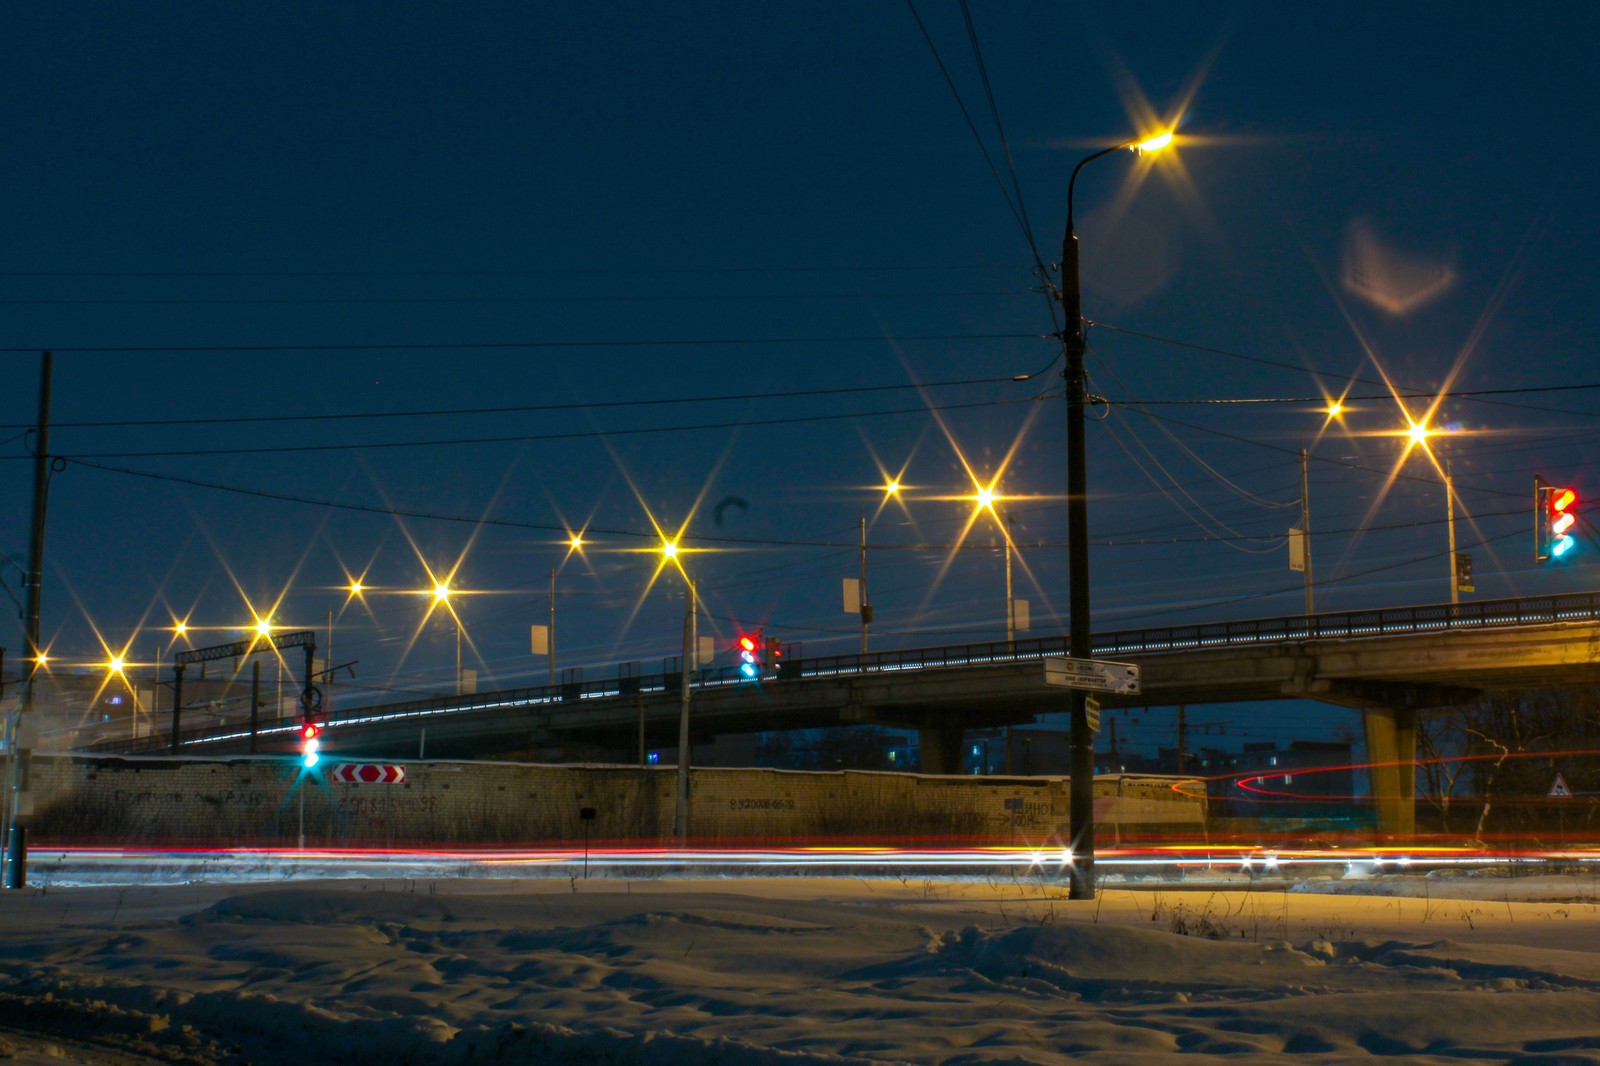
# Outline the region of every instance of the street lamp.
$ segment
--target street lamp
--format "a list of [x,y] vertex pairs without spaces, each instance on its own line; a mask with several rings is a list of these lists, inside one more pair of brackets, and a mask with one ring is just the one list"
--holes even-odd
[[[1084,363],[1086,344],[1081,303],[1078,241],[1074,226],[1073,195],[1078,174],[1087,164],[1126,147],[1136,152],[1153,152],[1169,146],[1174,136],[1170,130],[1149,138],[1118,144],[1089,155],[1076,165],[1069,180],[1066,226],[1063,239],[1060,297],[1064,314],[1065,393],[1068,406],[1067,431],[1069,572],[1069,655],[1080,660],[1091,657],[1090,601],[1087,529],[1087,499],[1084,408],[1086,399]],[[1069,847],[1071,853],[1069,899],[1092,899],[1094,895],[1093,864],[1094,740],[1088,721],[1085,690],[1071,688],[1069,692],[1071,724]]]

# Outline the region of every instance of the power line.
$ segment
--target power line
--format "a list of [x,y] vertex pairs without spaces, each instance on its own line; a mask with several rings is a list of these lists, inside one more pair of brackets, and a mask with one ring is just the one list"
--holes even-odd
[[[1014,380],[1009,376],[924,383],[828,388],[762,393],[752,393],[639,400],[583,401],[569,403],[497,407],[413,410],[381,412],[351,412],[311,415],[252,416],[54,423],[59,428],[106,428],[341,421],[421,417],[443,417],[562,411],[761,400],[928,389],[1004,383]],[[0,424],[0,429],[32,429],[31,424]]]
[[[1333,372],[1266,358],[1103,323],[1095,322],[1089,324],[1099,328],[1159,343],[1272,367],[1312,373],[1356,383],[1390,388],[1390,382],[1347,374]],[[1496,406],[1585,417],[1600,417],[1600,413],[1526,405],[1488,399],[1489,396],[1537,392],[1583,391],[1600,388],[1600,384],[1577,384],[1577,385],[1491,390],[1464,390],[1459,392],[1437,393],[1431,391],[1410,389],[1402,393],[1386,392],[1376,396],[1359,398],[1365,400],[1369,399],[1456,397]],[[1325,397],[1312,397],[1305,400],[1273,400],[1264,402],[1303,402],[1326,403]],[[1185,401],[1142,401],[1153,403],[1176,403]],[[1211,401],[1188,401],[1202,403]]]
[[876,411],[656,427],[637,427],[620,429],[571,431],[558,433],[509,435],[485,437],[373,442],[354,444],[297,445],[208,449],[134,451],[74,454],[59,457],[68,460],[116,458],[190,457],[356,451],[606,438],[668,433],[802,424],[1003,406],[1037,401],[1031,397],[1023,400],[975,401],[970,403],[908,407]]
[[664,294],[600,294],[490,297],[480,296],[305,297],[287,296],[275,297],[31,298],[0,298],[0,306],[61,307],[94,306],[262,306],[285,305],[329,306],[386,305],[508,305],[512,304],[649,303],[868,300],[999,297],[1032,296],[1032,290],[958,290],[938,292],[901,292],[855,291],[831,293],[735,293],[682,295]]
[[1015,266],[965,263],[897,265],[849,264],[834,266],[744,266],[698,267],[670,266],[490,270],[222,271],[0,271],[0,277],[29,278],[344,278],[520,277],[641,276],[680,275],[691,276],[761,274],[918,273],[977,271],[1011,271]]
[[[1600,382],[1574,384],[1474,390],[1450,390],[1439,392],[1417,390],[1341,397],[1340,403],[1379,401],[1395,399],[1472,399],[1490,396],[1556,392],[1590,391],[1600,389]],[[1146,399],[1104,400],[1109,406],[1177,406],[1294,404],[1303,403],[1326,404],[1328,398],[1321,396],[1298,396],[1294,397],[1247,397],[1180,399]]]
[[609,349],[655,347],[737,346],[945,341],[965,341],[1047,339],[1036,333],[998,333],[889,335],[880,333],[868,335],[744,338],[657,338],[622,340],[572,340],[415,343],[351,343],[86,346],[38,345],[0,348],[0,353],[34,353],[44,349],[59,353],[100,354],[123,353],[206,353],[316,351],[431,351],[470,350]]

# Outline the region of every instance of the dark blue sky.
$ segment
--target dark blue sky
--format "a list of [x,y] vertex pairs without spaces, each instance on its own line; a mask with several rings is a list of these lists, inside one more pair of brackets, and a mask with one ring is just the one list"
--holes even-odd
[[[920,16],[985,146],[981,149],[905,3],[596,5],[18,5],[0,47],[7,161],[0,182],[0,341],[7,369],[0,466],[10,497],[0,550],[24,560],[38,349],[56,350],[53,452],[69,459],[52,483],[44,628],[59,663],[94,663],[103,640],[148,662],[178,617],[229,641],[253,604],[287,626],[319,627],[339,611],[334,651],[372,685],[419,690],[447,683],[454,630],[438,617],[416,634],[425,599],[379,590],[348,609],[338,587],[353,573],[382,590],[415,589],[456,566],[470,662],[506,685],[543,680],[526,628],[546,619],[548,570],[557,564],[560,662],[599,674],[676,654],[681,610],[645,553],[652,519],[689,532],[711,627],[724,639],[756,625],[814,655],[852,650],[859,639],[839,600],[860,513],[870,515],[877,646],[928,645],[1004,634],[1003,564],[993,520],[981,520],[954,554],[972,488],[959,455],[986,481],[1016,446],[1004,478],[1035,635],[1065,629],[1064,418],[1053,320],[1019,215],[1048,263],[1058,259],[1068,176],[1079,158],[1182,111],[1176,153],[1149,164],[1121,152],[1084,170],[1076,197],[1089,319],[1095,392],[1116,401],[1088,433],[1097,629],[1297,613],[1304,599],[1282,541],[1298,514],[1297,448],[1309,442],[1318,607],[1337,609],[1446,600],[1445,496],[1435,467],[1415,453],[1384,491],[1401,450],[1395,401],[1368,398],[1325,432],[1310,396],[1451,388],[1438,413],[1459,496],[1458,547],[1473,554],[1479,598],[1591,589],[1600,550],[1587,536],[1565,566],[1534,565],[1529,513],[1533,473],[1595,491],[1595,391],[1463,394],[1598,383],[1591,46],[1600,18],[1587,6],[974,4],[972,19],[1016,174],[1014,185],[958,4],[917,0]],[[879,466],[904,473],[909,499],[878,514]],[[588,525],[590,547],[565,563],[560,528]]]

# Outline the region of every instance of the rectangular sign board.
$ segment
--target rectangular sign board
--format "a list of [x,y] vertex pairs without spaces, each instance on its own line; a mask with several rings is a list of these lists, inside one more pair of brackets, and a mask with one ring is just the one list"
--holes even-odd
[[1046,684],[1082,690],[1124,694],[1138,694],[1140,690],[1140,673],[1138,665],[1091,659],[1077,659],[1065,657],[1048,657],[1043,659]]

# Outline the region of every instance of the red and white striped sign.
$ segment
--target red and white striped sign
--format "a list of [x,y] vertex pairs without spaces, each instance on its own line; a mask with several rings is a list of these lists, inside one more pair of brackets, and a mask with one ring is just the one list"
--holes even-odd
[[360,764],[345,763],[336,765],[332,770],[330,776],[331,780],[354,783],[381,783],[386,784],[403,783],[407,777],[404,765]]

